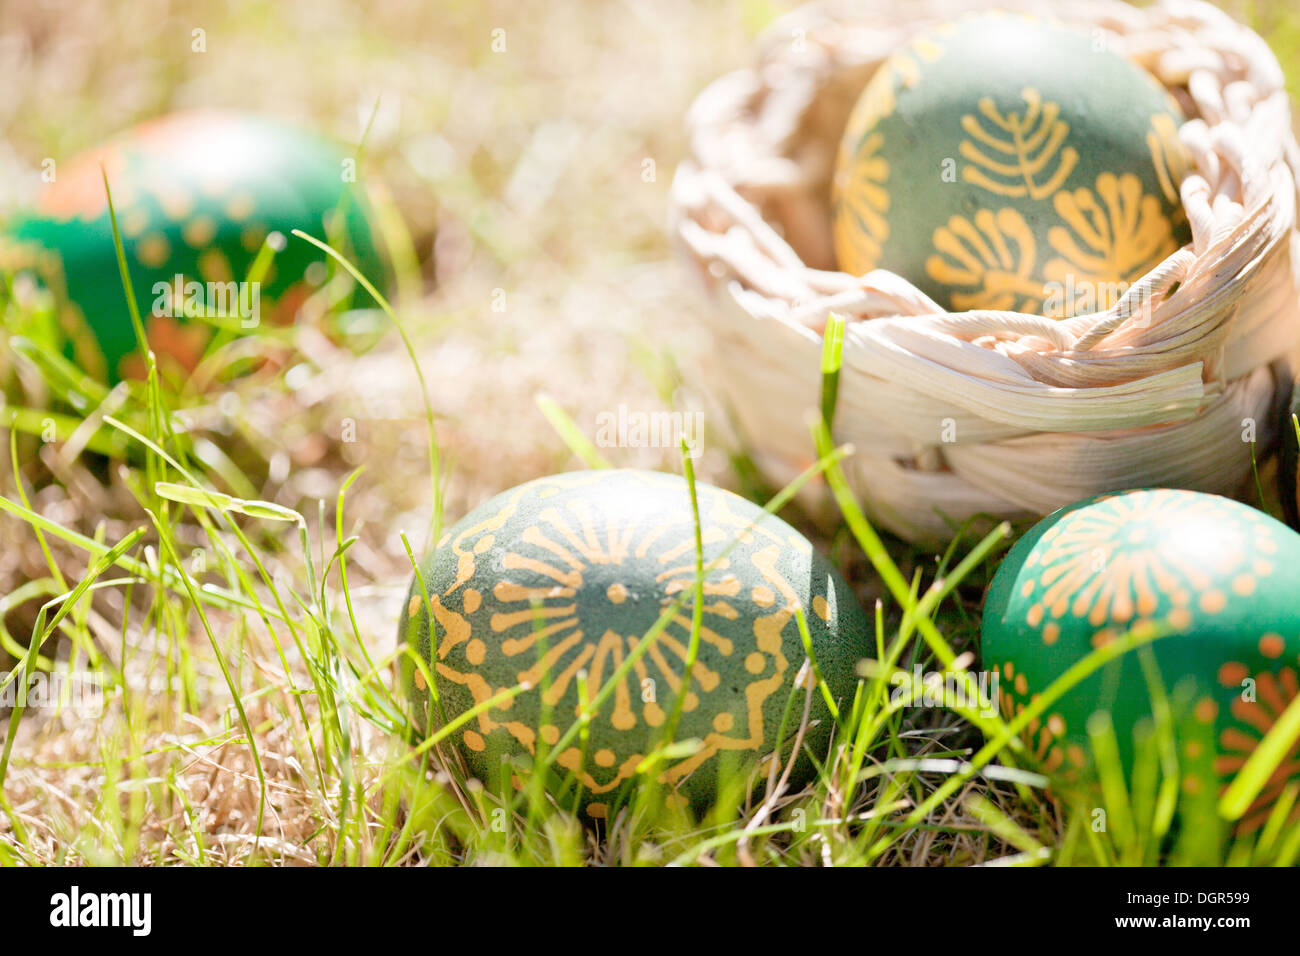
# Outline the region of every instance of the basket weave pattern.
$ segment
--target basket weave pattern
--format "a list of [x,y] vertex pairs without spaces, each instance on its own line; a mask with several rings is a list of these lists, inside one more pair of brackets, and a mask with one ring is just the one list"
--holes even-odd
[[674,178],[672,230],[714,293],[707,315],[717,342],[716,382],[759,461],[779,480],[810,461],[813,449],[803,411],[818,404],[823,323],[832,310],[848,317],[835,439],[854,445],[849,477],[878,522],[920,543],[948,540],[954,526],[979,513],[1010,519],[1039,515],[1092,494],[1135,486],[1172,486],[1229,494],[1239,491],[1251,472],[1251,429],[1260,455],[1274,443],[1276,413],[1300,330],[1297,290],[1296,175],[1300,165],[1281,68],[1260,37],[1206,3],[1172,0],[1141,10],[1115,0],[1049,6],[1029,1],[1000,5],[1040,12],[1087,28],[1158,77],[1191,118],[1179,132],[1195,163],[1180,190],[1194,240],[1139,281],[1110,310],[1059,321],[1028,314],[987,311],[948,313],[903,278],[882,269],[857,278],[834,270],[829,195],[837,148],[851,107],[876,67],[911,36],[970,5],[908,3],[892,18],[839,4],[804,7],[775,24],[760,42],[756,66],[720,78],[700,94],[688,115],[692,154]]

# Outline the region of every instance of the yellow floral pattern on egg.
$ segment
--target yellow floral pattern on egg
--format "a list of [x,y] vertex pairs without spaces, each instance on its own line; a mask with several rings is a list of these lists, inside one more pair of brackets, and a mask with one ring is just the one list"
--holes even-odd
[[890,204],[887,183],[890,171],[889,162],[879,155],[881,136],[870,132],[880,120],[895,111],[895,88],[913,86],[921,79],[923,65],[936,62],[943,54],[942,37],[953,30],[952,25],[944,25],[933,33],[918,37],[882,64],[852,111],[841,145],[833,187],[833,203],[836,210],[833,221],[834,241],[844,267],[856,273],[865,273],[875,267],[889,234],[887,216]]
[[1038,91],[1030,87],[1021,92],[1027,108],[1022,112],[1000,113],[991,98],[980,98],[977,115],[967,114],[961,118],[961,125],[968,138],[961,142],[959,153],[969,162],[961,170],[965,181],[1000,196],[1013,198],[1026,197],[1036,200],[1049,198],[1064,184],[1077,164],[1080,155],[1073,147],[1063,146],[1071,128],[1060,116],[1060,107],[1054,102],[1044,103]]
[[[1181,119],[1170,96],[1136,66],[1113,54],[1093,51],[1090,37],[1034,19],[1003,14],[969,17],[945,28],[942,41],[914,42],[873,76],[852,115],[841,144],[833,196],[833,236],[840,269],[857,275],[882,267],[905,276],[946,308],[1009,310],[1060,317],[1108,309],[1138,280],[1190,239],[1177,189],[1191,162],[1176,133]],[[1089,82],[1081,84],[1059,65],[1089,55]],[[932,58],[917,57],[916,48],[934,50]]]
[[871,134],[849,167],[848,180],[840,187],[844,197],[834,221],[835,241],[842,258],[857,264],[854,271],[867,272],[879,261],[884,243],[889,239],[889,224],[887,218],[890,203],[887,185],[890,163],[878,155],[881,139],[880,134]]
[[1001,208],[996,213],[987,209],[979,210],[972,222],[958,215],[935,231],[933,243],[936,254],[927,259],[926,271],[934,279],[953,289],[951,294],[953,306],[960,310],[983,308],[1035,312],[1042,306],[1043,284],[1037,277],[1037,244],[1033,231],[1015,208]]

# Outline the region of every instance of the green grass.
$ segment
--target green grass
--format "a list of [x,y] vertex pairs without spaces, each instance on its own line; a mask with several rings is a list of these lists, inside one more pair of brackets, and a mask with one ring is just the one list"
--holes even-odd
[[[27,642],[5,641],[18,661],[6,684],[37,670],[95,669],[109,688],[109,705],[90,730],[97,744],[88,756],[51,765],[19,733],[23,723],[51,720],[20,705],[11,708],[0,765],[0,860],[19,863],[357,864],[727,864],[756,865],[1294,863],[1300,853],[1300,831],[1284,822],[1298,795],[1292,787],[1258,835],[1231,841],[1226,817],[1240,814],[1300,730],[1283,720],[1256,768],[1248,764],[1222,800],[1185,792],[1174,740],[1196,728],[1182,718],[1187,702],[1165,694],[1152,674],[1158,719],[1140,732],[1138,770],[1126,780],[1108,722],[1091,724],[1097,784],[1070,784],[1041,774],[1017,735],[1069,688],[1108,662],[1160,637],[1153,631],[1129,634],[1080,661],[1012,722],[968,708],[913,707],[925,690],[910,675],[916,663],[974,686],[974,603],[1011,529],[1002,524],[961,553],[923,556],[877,534],[849,488],[825,420],[834,415],[841,335],[827,336],[822,414],[810,427],[818,462],[768,501],[764,514],[786,511],[807,481],[826,481],[851,540],[885,590],[875,609],[875,659],[863,662],[855,697],[832,711],[836,735],[828,753],[807,753],[818,769],[813,784],[793,793],[785,785],[813,693],[830,697],[807,642],[811,678],[791,691],[779,739],[784,742],[765,776],[733,776],[703,821],[671,806],[656,774],[698,744],[674,738],[675,718],[600,826],[584,828],[577,820],[575,775],[557,776],[553,756],[578,741],[623,676],[582,691],[589,703],[553,746],[502,769],[502,781],[473,781],[449,744],[452,733],[475,713],[416,715],[392,688],[396,658],[408,654],[436,688],[426,664],[402,645],[376,658],[368,649],[382,642],[358,622],[350,580],[348,494],[359,473],[340,477],[331,522],[321,501],[317,514],[234,494],[220,472],[192,455],[193,443],[155,366],[112,416],[77,418],[85,402],[53,363],[31,362],[64,415],[122,454],[117,461],[136,500],[125,531],[111,535],[102,523],[91,538],[34,510],[19,467],[26,435],[10,431],[16,495],[0,498],[6,520],[24,522],[50,571],[8,609],[40,602]],[[693,607],[690,654],[698,649],[702,587],[717,561],[705,564],[696,512],[696,587],[667,609],[622,668],[649,649],[672,614]],[[607,464],[557,403],[543,396],[539,406],[576,455],[598,468]],[[33,797],[33,778],[87,779],[84,809]],[[122,596],[117,647],[91,624],[91,610],[110,590]],[[432,406],[426,406],[428,488],[445,486]],[[201,582],[184,560],[200,538],[217,563]],[[166,676],[162,694],[140,688],[137,673]],[[537,690],[521,684],[483,705]],[[295,814],[294,839],[280,836],[289,809]],[[375,289],[367,289],[396,324],[399,316]],[[407,354],[422,382],[417,351],[406,338]],[[694,491],[692,460],[683,453],[683,468]]]

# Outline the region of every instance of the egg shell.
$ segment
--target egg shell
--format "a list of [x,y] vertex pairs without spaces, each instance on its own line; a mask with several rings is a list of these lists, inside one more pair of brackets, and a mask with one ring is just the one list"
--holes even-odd
[[[1098,496],[1057,511],[1034,526],[1009,552],[989,585],[982,624],[983,667],[998,675],[1002,715],[1013,718],[1078,660],[1138,625],[1153,624],[1173,631],[1150,645],[1166,691],[1190,685],[1195,717],[1213,725],[1218,755],[1215,770],[1224,778],[1232,776],[1297,693],[1300,652],[1300,536],[1275,519],[1241,503],[1214,495],[1158,488]],[[1124,762],[1131,765],[1135,724],[1152,713],[1148,687],[1137,652],[1129,652],[1072,688],[1026,730],[1027,745],[1050,771],[1076,772],[1088,764],[1086,721],[1097,710],[1110,712]],[[1258,827],[1285,780],[1300,773],[1295,748],[1241,825]]]
[[[500,782],[503,759],[537,753],[539,735],[549,748],[574,723],[579,709],[578,674],[585,670],[592,695],[607,681],[673,600],[684,595],[686,603],[592,721],[585,765],[575,739],[555,760],[561,774],[581,768],[584,810],[599,818],[642,760],[659,742],[678,692],[690,639],[695,543],[688,484],[678,476],[638,470],[602,470],[555,475],[518,486],[479,506],[444,534],[421,568],[429,604],[413,579],[399,634],[434,664],[438,692],[448,721],[501,690],[528,680],[535,688],[479,715],[453,736],[473,774],[488,783]],[[706,578],[699,654],[675,739],[703,741],[698,753],[668,764],[659,779],[673,789],[670,798],[702,810],[711,803],[724,776],[747,770],[773,750],[782,714],[793,692],[795,706],[787,740],[798,724],[806,693],[793,682],[806,657],[793,609],[804,608],[819,668],[834,697],[846,706],[856,689],[855,663],[868,654],[868,620],[844,579],[794,528],[770,514],[751,529],[763,510],[733,493],[697,484],[705,560],[712,561],[739,535],[739,541]],[[814,692],[805,748],[823,758],[830,738],[832,721],[820,693]],[[401,681],[422,714],[429,705],[425,681],[406,656]],[[812,765],[801,758],[793,778],[796,787],[808,778]],[[549,684],[539,661],[544,643]],[[437,626],[430,641],[429,606]]]
[[[385,271],[374,241],[365,194],[346,182],[345,154],[325,140],[277,121],[218,109],[173,113],[132,128],[102,145],[55,166],[55,180],[41,187],[33,207],[7,223],[0,241],[0,264],[14,271],[29,270],[67,304],[62,317],[81,367],[111,381],[142,374],[143,367],[120,276],[104,184],[107,175],[139,311],[151,346],[160,359],[192,371],[213,334],[212,324],[180,314],[185,288],[170,309],[160,298],[158,283],[174,283],[176,275],[203,285],[203,303],[220,305],[217,295],[207,294],[207,283],[243,282],[267,235],[279,231],[287,241],[258,290],[257,321],[288,321],[312,288],[308,268],[325,260],[325,253],[290,234],[294,228],[326,240],[325,220],[344,200],[346,253],[379,289],[385,286]],[[243,307],[252,312],[251,287],[245,291]],[[237,289],[227,308],[237,308]]]
[[1176,133],[1184,118],[1168,92],[1136,64],[1108,50],[1101,39],[1055,23],[1010,13],[973,15],[938,27],[914,39],[879,68],[858,100],[842,140],[833,187],[834,241],[840,269],[859,276],[879,267],[900,274],[949,310],[998,309],[1061,317],[1106,309],[1132,283],[1191,239],[1177,188],[1191,162]]

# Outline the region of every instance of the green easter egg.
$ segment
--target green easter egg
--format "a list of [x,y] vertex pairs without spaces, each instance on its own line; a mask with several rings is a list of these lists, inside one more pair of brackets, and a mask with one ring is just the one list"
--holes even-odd
[[913,40],[878,69],[854,108],[842,141],[833,185],[834,243],[840,269],[858,276],[879,268],[899,273],[948,310],[1012,310],[1061,318],[1106,309],[1136,280],[1191,239],[1177,188],[1191,162],[1176,133],[1184,119],[1172,98],[1150,75],[1088,34],[1019,14],[980,14],[945,24]]
[[[1076,661],[1132,629],[1151,625],[1173,631],[1149,644],[1166,691],[1188,683],[1193,687],[1195,718],[1212,724],[1219,756],[1215,769],[1225,779],[1236,772],[1297,693],[1300,664],[1300,536],[1266,514],[1227,498],[1189,491],[1153,489],[1098,496],[1057,511],[1034,526],[1008,553],[990,584],[981,628],[984,668],[997,674],[1003,716],[1018,714]],[[1129,652],[1074,687],[1028,727],[1025,740],[1047,769],[1073,773],[1087,764],[1086,720],[1097,710],[1110,712],[1124,761],[1131,764],[1134,726],[1151,713],[1149,687],[1136,652]],[[1258,827],[1285,782],[1300,775],[1298,744],[1240,825]]]
[[[559,775],[575,772],[582,785],[582,806],[589,817],[605,817],[611,801],[660,742],[680,691],[690,644],[695,563],[695,535],[688,484],[678,476],[638,470],[601,470],[557,475],[526,483],[489,500],[447,531],[421,568],[426,593],[413,581],[398,634],[431,663],[446,721],[525,681],[532,689],[478,714],[453,736],[473,775],[492,785],[501,780],[503,760],[537,755],[540,743],[553,748],[578,718],[582,675],[592,696],[627,662],[634,660],[590,724],[585,760],[577,737],[560,747],[554,763]],[[845,581],[804,536],[773,515],[751,528],[763,510],[738,495],[697,484],[705,562],[723,557],[705,579],[699,647],[674,739],[700,741],[697,752],[668,760],[654,776],[671,789],[670,799],[704,811],[730,774],[747,772],[774,750],[786,705],[795,695],[783,756],[787,755],[804,706],[805,690],[794,681],[806,657],[794,612],[803,607],[818,667],[833,697],[846,707],[856,687],[855,663],[868,654],[868,620]],[[833,722],[821,694],[815,691],[804,749],[825,756]],[[404,657],[402,683],[422,714],[428,706],[427,681]],[[638,645],[675,598],[686,602],[644,654],[637,654]],[[796,786],[808,778],[812,765],[801,757],[793,776]],[[429,607],[436,625],[430,637]]]
[[[325,240],[325,221],[337,209],[345,210],[344,251],[376,286],[383,288],[385,271],[376,248],[365,195],[350,184],[349,160],[339,149],[311,134],[265,118],[215,110],[174,113],[129,129],[104,145],[55,166],[55,179],[43,187],[32,208],[7,224],[0,239],[0,264],[13,271],[29,270],[65,303],[60,316],[81,367],[110,381],[141,375],[144,368],[121,280],[104,184],[107,176],[138,306],[148,339],[160,363],[192,371],[217,328],[193,312],[218,315],[237,332],[265,321],[288,322],[308,293],[324,278],[325,253],[291,234],[294,228]],[[270,271],[257,286],[245,282],[256,255],[276,232],[286,243],[274,257]]]

